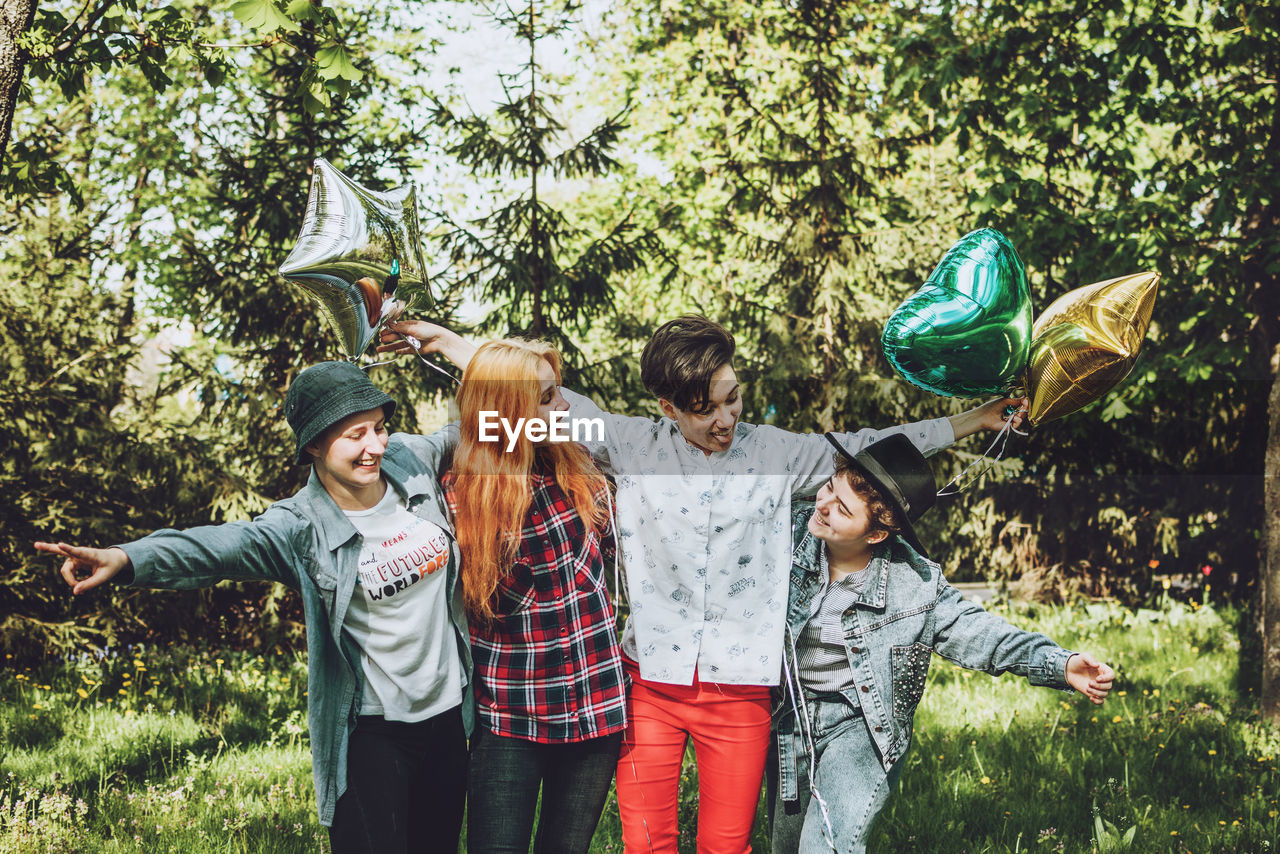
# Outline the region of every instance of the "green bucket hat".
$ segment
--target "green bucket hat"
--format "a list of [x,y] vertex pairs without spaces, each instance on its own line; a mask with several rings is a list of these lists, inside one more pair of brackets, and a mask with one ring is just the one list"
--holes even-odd
[[313,443],[328,428],[353,414],[382,406],[386,418],[390,419],[396,408],[395,400],[373,384],[363,370],[353,363],[345,361],[332,361],[317,364],[303,370],[288,388],[285,404],[286,418],[296,437],[295,464],[300,465],[311,462],[304,448]]

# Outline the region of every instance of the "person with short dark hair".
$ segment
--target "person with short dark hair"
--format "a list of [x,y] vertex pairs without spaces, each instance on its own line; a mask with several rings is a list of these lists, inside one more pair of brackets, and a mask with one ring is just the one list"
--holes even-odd
[[[734,338],[725,328],[703,316],[685,315],[661,325],[642,354],[642,376],[665,417],[659,420],[606,413],[586,397],[564,389],[570,417],[602,423],[605,437],[585,441],[603,470],[615,478],[618,538],[623,552],[630,611],[622,642],[624,664],[632,682],[616,783],[624,846],[628,851],[677,852],[680,771],[687,741],[694,740],[699,780],[698,851],[740,854],[748,849],[770,736],[770,688],[780,683],[790,549],[791,500],[813,495],[832,473],[831,453],[823,436],[741,423],[742,393],[733,366]],[[930,454],[975,431],[1004,427],[1004,408],[1017,400],[995,400],[959,415],[890,428],[841,434],[854,449],[893,433],[901,433]],[[421,321],[391,323],[383,350],[411,353],[411,344],[391,340],[395,334],[416,337],[425,352],[440,352],[463,368],[476,348],[445,328]]]
[[646,389],[659,400],[668,400],[678,410],[693,410],[709,398],[710,383],[716,371],[731,363],[736,349],[735,338],[722,326],[698,315],[684,315],[662,325],[643,349],[641,359],[641,380]]
[[157,532],[134,542],[103,549],[37,541],[36,549],[62,557],[61,574],[77,595],[112,580],[143,587],[190,589],[228,580],[267,580],[283,583],[299,592],[305,615],[308,653],[308,716],[317,808],[321,824],[328,826],[334,854],[457,854],[466,790],[467,736],[472,726],[471,657],[458,580],[459,557],[438,480],[448,465],[458,428],[451,426],[433,435],[389,434],[386,425],[397,405],[352,362],[325,362],[303,370],[288,388],[284,411],[296,439],[292,462],[312,467],[309,483],[293,496],[274,503],[252,521]]
[[812,501],[795,504],[783,683],[776,714],[776,740],[770,751],[768,783],[773,853],[782,854],[865,853],[867,837],[902,768],[933,653],[960,666],[997,675],[1007,671],[1027,678],[1031,684],[1078,691],[1100,705],[1112,687],[1115,671],[1087,654],[1068,652],[1044,635],[1021,630],[965,598],[944,578],[917,538],[912,524],[934,504],[936,487],[927,460],[905,437],[896,434],[852,452],[834,434],[826,434],[836,449],[835,473]]

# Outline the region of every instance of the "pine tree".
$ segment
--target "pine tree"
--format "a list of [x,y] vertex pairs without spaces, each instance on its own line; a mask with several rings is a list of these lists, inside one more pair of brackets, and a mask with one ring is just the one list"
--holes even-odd
[[519,333],[549,339],[571,356],[580,353],[570,333],[581,334],[611,310],[612,279],[644,266],[661,254],[655,232],[637,227],[633,210],[623,211],[603,228],[588,225],[571,209],[554,205],[566,181],[603,178],[620,166],[612,154],[627,123],[625,105],[577,139],[570,139],[554,77],[541,63],[539,51],[546,41],[570,33],[580,8],[576,2],[535,3],[493,13],[494,21],[513,34],[526,53],[515,72],[501,74],[504,99],[491,114],[459,113],[442,101],[435,101],[431,118],[453,139],[447,151],[478,180],[502,180],[504,191],[516,187],[506,203],[469,222],[445,219],[444,245],[455,267],[450,284],[485,301],[489,307],[481,328],[503,334]]

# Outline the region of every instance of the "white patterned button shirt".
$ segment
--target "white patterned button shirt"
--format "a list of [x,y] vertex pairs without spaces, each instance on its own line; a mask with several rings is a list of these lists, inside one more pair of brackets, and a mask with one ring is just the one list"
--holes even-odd
[[[674,420],[622,416],[604,412],[590,399],[563,388],[571,419],[598,419],[604,423],[604,441],[585,441],[603,470],[615,478],[617,527],[631,611],[624,633],[623,652],[638,662],[643,679],[672,684],[692,685],[695,673],[702,682],[773,686],[779,683],[791,559],[791,498],[812,496],[834,473],[833,450],[822,434],[797,434],[766,425],[738,424],[730,449],[708,455],[685,440]],[[866,429],[839,436],[851,454],[892,433],[903,432],[926,455],[955,441],[950,422],[943,418],[879,430]]]

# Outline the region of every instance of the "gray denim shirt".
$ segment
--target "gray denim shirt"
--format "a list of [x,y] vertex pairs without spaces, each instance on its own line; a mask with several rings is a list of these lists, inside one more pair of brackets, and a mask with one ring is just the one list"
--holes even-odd
[[[842,618],[844,641],[854,679],[841,693],[861,710],[885,772],[904,756],[910,743],[915,711],[922,696],[932,652],[962,667],[998,675],[1007,671],[1026,678],[1034,685],[1067,689],[1066,665],[1071,653],[1044,635],[1021,630],[963,597],[943,576],[938,565],[918,554],[896,536],[887,548],[887,560],[872,562],[866,584]],[[793,644],[810,615],[811,599],[821,590],[822,542],[808,531],[807,524],[815,509],[814,502],[796,503],[793,516],[793,556],[791,568],[787,625],[787,663],[790,674],[796,674]],[[795,717],[784,712],[779,716],[778,739],[781,796],[785,801],[797,798],[796,763],[791,755]],[[791,701],[783,685],[782,709],[790,709]]]
[[[181,530],[163,530],[122,546],[133,565],[135,586],[174,589],[198,588],[223,580],[266,580],[282,582],[300,593],[305,616],[308,659],[308,717],[317,807],[321,824],[331,826],[337,801],[346,789],[348,739],[356,723],[363,687],[359,653],[341,627],[355,587],[362,538],[330,497],[313,471],[307,485],[296,494],[273,504],[255,520]],[[460,557],[438,480],[450,461],[458,430],[453,425],[429,436],[392,434],[381,465],[382,474],[415,514],[438,525],[449,537],[451,557],[447,570],[449,612],[465,674],[462,713],[468,735],[472,729],[475,695],[470,686],[472,668],[468,633],[458,580]]]

